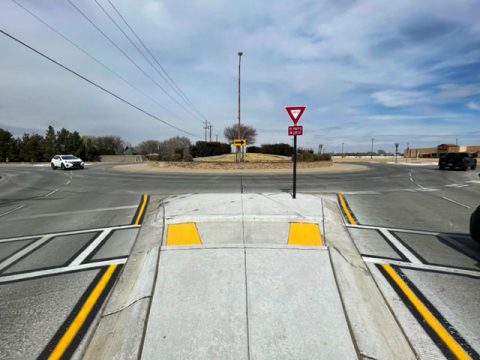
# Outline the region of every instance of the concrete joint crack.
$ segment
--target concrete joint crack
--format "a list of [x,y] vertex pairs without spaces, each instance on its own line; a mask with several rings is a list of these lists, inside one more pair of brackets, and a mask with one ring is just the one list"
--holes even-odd
[[147,295],[140,298],[123,307],[120,309],[107,314],[103,314],[102,317],[103,318],[119,313],[130,307],[140,301],[152,297],[151,295]]

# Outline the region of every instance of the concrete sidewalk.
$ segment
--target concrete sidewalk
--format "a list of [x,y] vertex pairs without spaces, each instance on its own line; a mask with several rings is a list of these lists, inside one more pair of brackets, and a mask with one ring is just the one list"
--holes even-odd
[[[149,246],[160,250],[142,265],[127,266],[122,277],[127,277],[114,291],[98,328],[85,354],[85,358],[200,359],[299,359],[416,358],[359,255],[344,226],[335,202],[319,196],[300,194],[295,201],[289,194],[237,194],[197,194],[166,198],[154,213],[150,212],[150,226],[154,231],[142,228],[137,244],[142,243],[142,231],[148,239]],[[113,325],[108,313],[121,317],[122,324],[137,329],[134,335]],[[143,305],[140,313],[120,314],[125,310],[143,304],[145,299],[149,304],[148,309]],[[127,291],[138,291],[138,281],[143,295],[135,296]],[[148,278],[135,279],[135,270]],[[155,265],[155,272],[144,268]],[[113,310],[111,304],[122,303]],[[128,303],[120,300],[129,297]]]

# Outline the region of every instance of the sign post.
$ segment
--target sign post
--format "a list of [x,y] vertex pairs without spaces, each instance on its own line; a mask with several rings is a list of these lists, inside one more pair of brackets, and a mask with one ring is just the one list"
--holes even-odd
[[288,106],[285,108],[291,119],[295,125],[288,127],[288,136],[294,136],[293,162],[293,193],[292,195],[293,199],[296,199],[296,187],[297,153],[297,135],[303,135],[303,126],[296,126],[306,108],[306,106]]

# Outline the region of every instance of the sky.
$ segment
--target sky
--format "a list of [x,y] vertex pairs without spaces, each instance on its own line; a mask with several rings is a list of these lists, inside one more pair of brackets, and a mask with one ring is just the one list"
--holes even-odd
[[[480,144],[480,0],[365,0],[231,1],[209,0],[110,0],[192,104],[185,102],[154,69],[110,20],[98,4],[138,43],[107,0],[14,0],[107,67],[101,65],[34,17],[11,0],[2,0],[0,4],[0,29],[15,37],[140,108],[186,132],[193,142],[204,138],[203,122],[206,118],[213,126],[212,134],[223,141],[223,128],[237,122],[238,51],[243,51],[241,70],[241,122],[257,128],[257,144],[292,141],[286,130],[292,123],[283,107],[290,105],[306,105],[307,109],[299,122],[304,128],[304,135],[298,138],[299,146],[316,149],[322,143],[326,151],[340,151],[343,142],[345,151],[369,151],[373,137],[375,149],[394,150],[394,143],[399,143],[401,148],[434,146],[441,143]],[[76,130],[83,135],[118,135],[133,145],[148,139],[160,140],[186,134],[151,117],[105,93],[0,33],[0,127],[20,136],[25,132],[43,133],[48,125]],[[114,46],[74,8],[73,3],[119,47]]]

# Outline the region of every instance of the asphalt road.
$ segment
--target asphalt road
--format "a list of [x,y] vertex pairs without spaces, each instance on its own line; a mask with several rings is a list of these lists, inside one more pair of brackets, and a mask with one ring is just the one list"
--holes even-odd
[[[43,166],[0,166],[0,298],[4,299],[0,305],[0,358],[35,358],[52,350],[93,288],[104,279],[105,294],[127,257],[139,226],[134,223],[143,194],[167,196],[173,194],[208,192],[277,192],[291,190],[291,175],[191,175],[170,173],[163,175],[114,173],[108,170],[108,165],[91,165],[82,171],[55,171]],[[470,214],[480,203],[480,179],[477,171],[439,171],[433,166],[371,164],[368,171],[342,174],[300,174],[297,183],[298,191],[312,193],[343,193],[359,225],[368,225],[372,228],[350,227],[351,234],[366,261],[371,260],[371,271],[420,356],[425,358],[446,355],[435,337],[430,336],[375,265],[375,258],[404,262],[406,255],[418,260],[418,266],[402,268],[404,274],[429,301],[431,307],[442,315],[442,319],[461,335],[459,339],[474,353],[480,353],[480,312],[477,307],[480,297],[479,277],[470,275],[467,271],[480,271],[480,247],[468,238],[468,222]],[[68,355],[81,340],[81,333],[65,351]],[[407,228],[414,232],[401,232]]]

